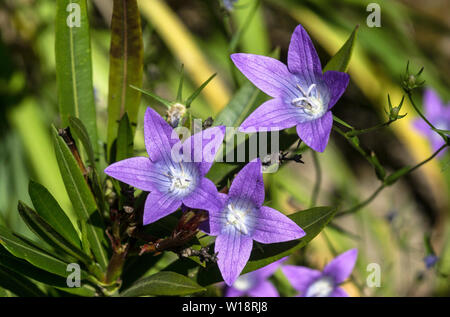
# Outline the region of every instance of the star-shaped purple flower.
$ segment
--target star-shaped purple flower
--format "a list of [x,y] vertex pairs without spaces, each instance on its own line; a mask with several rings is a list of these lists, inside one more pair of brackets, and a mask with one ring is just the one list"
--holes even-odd
[[328,71],[323,74],[320,60],[309,36],[302,26],[298,24],[291,39],[288,54],[288,66],[273,58],[257,55],[240,53],[231,55],[233,62],[244,75],[254,84],[265,93],[274,98],[264,103],[251,114],[242,124],[240,128],[240,132],[255,132],[260,129],[280,130],[296,126],[297,132],[302,141],[316,151],[323,152],[328,142],[333,122],[331,109],[343,94],[349,82],[349,77],[346,73],[334,71]]
[[272,276],[275,272],[287,258],[287,257],[270,264],[262,268],[246,274],[239,276],[232,286],[227,288],[226,293],[226,297],[240,297],[244,296],[255,297],[279,297],[279,294],[277,290],[268,279],[271,275]]
[[306,267],[302,267],[289,265],[282,267],[282,271],[295,289],[300,292],[300,296],[307,297],[347,297],[348,295],[339,285],[345,281],[350,275],[355,265],[357,257],[358,251],[357,249],[351,249],[341,254],[331,261],[327,265],[322,272],[317,270],[311,269]]
[[150,192],[145,203],[143,225],[149,224],[175,211],[183,204],[188,207],[197,209],[210,210],[216,208],[220,202],[219,192],[213,182],[205,177],[213,162],[216,153],[223,141],[225,131],[225,127],[216,127],[207,129],[193,135],[181,143],[176,132],[159,114],[149,107],[145,113],[144,128],[145,144],[149,157],[135,157],[116,162],[105,169],[106,174],[141,190]]
[[[425,116],[434,126],[436,129],[445,130],[450,130],[450,104],[444,105],[443,101],[439,97],[436,92],[430,89],[426,89],[424,94],[424,98],[423,100]],[[429,125],[423,120],[419,118],[414,123],[414,127],[429,139],[432,145],[434,151],[438,150],[445,142],[441,136],[437,132],[433,131]],[[445,150],[441,152],[440,151],[439,155],[443,154]]]
[[220,194],[221,200],[220,208],[213,210],[209,212],[209,228],[210,234],[217,237],[215,243],[215,251],[218,255],[218,266],[227,285],[231,286],[241,273],[250,256],[254,240],[261,243],[274,243],[287,241],[302,238],[306,234],[297,224],[278,211],[263,205],[265,195],[261,163],[258,159],[247,164],[236,176],[229,190],[228,195]]

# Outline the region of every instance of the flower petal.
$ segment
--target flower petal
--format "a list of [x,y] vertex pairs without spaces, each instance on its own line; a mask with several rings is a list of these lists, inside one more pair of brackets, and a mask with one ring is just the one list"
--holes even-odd
[[256,225],[252,235],[253,239],[261,243],[275,243],[289,241],[301,238],[306,234],[296,223],[280,212],[270,207],[262,206],[257,215]]
[[221,206],[218,210],[210,210],[209,213],[209,226],[203,225],[202,224],[201,230],[207,232],[211,235],[215,236],[221,234],[223,225],[222,223],[223,219],[222,210],[225,205],[228,198],[227,194],[219,193],[218,192],[218,196]]
[[443,107],[444,109],[443,103],[437,93],[433,90],[429,88],[425,90],[423,99],[426,117],[432,124],[435,120],[440,118],[443,114]]
[[156,111],[149,107],[148,107],[145,114],[144,125],[144,133],[146,149],[152,161],[157,162],[155,161],[163,160],[167,166],[171,166],[171,151],[174,145],[180,141],[177,134],[173,129]]
[[307,289],[310,285],[313,282],[323,274],[320,271],[311,269],[306,267],[296,266],[290,265],[286,265],[282,267],[282,271],[293,287],[298,291],[303,294]]
[[272,263],[264,267],[252,272],[253,273],[257,275],[259,279],[266,279],[273,275],[278,269],[282,264],[284,262],[289,258],[287,257],[285,257]]
[[199,164],[200,175],[205,175],[211,167],[214,161],[215,157],[223,142],[226,130],[225,126],[219,126],[206,129],[196,133],[184,141],[183,145],[183,149],[187,149],[187,152],[183,152],[183,160],[188,161],[195,162]]
[[239,70],[256,86],[271,97],[278,97],[295,94],[297,90],[293,76],[289,71],[285,64],[273,58],[259,55],[241,53],[231,54],[231,59]]
[[197,187],[193,192],[183,199],[183,204],[191,208],[204,210],[211,211],[219,210],[223,206],[221,201],[219,195],[218,191],[214,183],[210,180],[206,178],[202,178],[199,185]]
[[248,291],[248,294],[252,297],[279,297],[279,294],[277,290],[273,285],[273,284],[268,281],[264,280],[259,283],[253,288]]
[[218,265],[225,283],[229,286],[231,286],[239,276],[246,264],[250,256],[253,244],[252,239],[241,235],[237,230],[232,230],[227,234],[220,235],[216,238],[215,245],[215,252],[218,253]]
[[358,253],[357,248],[346,251],[335,258],[324,268],[323,273],[334,278],[337,284],[344,282],[350,275],[355,265]]
[[243,297],[241,296],[245,295],[245,291],[238,290],[232,287],[228,287],[226,290],[225,297]]
[[240,125],[239,131],[244,132],[256,132],[260,129],[276,131],[292,127],[297,124],[296,116],[297,118],[298,108],[287,104],[280,98],[275,99],[272,99],[265,102],[249,115],[245,121]]
[[299,123],[297,126],[297,133],[304,143],[314,150],[319,152],[323,152],[327,146],[333,122],[332,112],[328,111],[325,115],[315,120],[303,123]]
[[135,187],[144,191],[151,191],[156,189],[154,185],[155,181],[154,177],[160,177],[156,170],[153,168],[153,164],[148,157],[134,157],[117,162],[108,166],[104,171],[108,175],[118,180],[131,186]]
[[341,97],[345,91],[348,85],[350,78],[348,74],[343,72],[333,71],[328,71],[324,73],[324,80],[327,85],[331,95],[330,100],[328,105],[328,109],[331,109]]
[[322,76],[322,70],[321,63],[313,44],[306,30],[299,24],[294,31],[290,43],[288,53],[288,67],[291,73],[302,74],[309,76],[309,82],[316,83],[315,76]]
[[261,206],[263,204],[265,195],[261,161],[257,159],[244,166],[234,179],[230,187],[228,195],[231,197],[239,198],[252,201],[257,207]]
[[330,297],[347,297],[349,296],[347,292],[345,290],[340,287],[336,287],[332,293],[331,292]]
[[147,196],[144,208],[144,215],[143,224],[146,225],[154,222],[172,213],[178,209],[181,205],[181,200],[176,198],[177,197],[170,193],[166,194],[161,194],[157,192],[152,192]]

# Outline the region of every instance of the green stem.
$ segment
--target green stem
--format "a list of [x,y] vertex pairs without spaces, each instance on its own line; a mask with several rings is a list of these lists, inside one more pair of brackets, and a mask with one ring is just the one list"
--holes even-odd
[[313,151],[312,152],[313,160],[316,173],[315,185],[313,191],[311,199],[310,207],[312,207],[316,204],[320,189],[322,176],[320,162],[319,163],[317,152]]
[[359,145],[352,141],[352,137],[348,136],[347,133],[346,133],[336,126],[333,126],[333,130],[334,130],[344,137],[350,144],[354,148],[373,166],[372,158],[371,158],[369,154],[364,151]]
[[353,130],[346,132],[347,136],[351,137],[367,133],[372,132],[379,129],[383,128],[390,125],[393,122],[397,120],[390,120],[386,122],[385,122],[369,128],[365,129],[357,130]]

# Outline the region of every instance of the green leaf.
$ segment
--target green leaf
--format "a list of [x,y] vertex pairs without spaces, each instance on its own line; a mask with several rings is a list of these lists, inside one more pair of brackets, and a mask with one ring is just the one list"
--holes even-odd
[[190,107],[191,104],[195,99],[208,84],[216,75],[216,73],[212,75],[193,92],[187,99],[185,103],[186,107]]
[[388,185],[392,185],[393,184],[400,178],[409,172],[411,168],[410,166],[405,166],[394,172],[385,178],[384,183],[384,184]]
[[55,46],[56,70],[59,107],[63,126],[68,126],[69,122],[69,116],[73,116],[78,118],[85,124],[96,154],[98,146],[95,105],[92,75],[92,68],[89,25],[87,14],[87,0],[58,0],[56,3],[57,7],[55,31]]
[[357,25],[354,29],[352,33],[345,43],[337,53],[332,57],[323,70],[325,72],[331,70],[335,71],[346,72],[352,55],[359,25]]
[[[267,244],[258,244],[259,248],[254,246],[249,260],[242,273],[243,274],[256,270],[289,255],[302,248],[321,232],[325,226],[329,223],[336,213],[337,208],[333,207],[314,207],[288,216],[304,230],[306,234],[303,238],[296,240],[281,243]],[[212,265],[204,269],[200,269],[197,280],[200,285],[205,286],[221,281],[222,279],[220,272],[217,265]]]
[[47,242],[51,245],[55,247],[55,249],[60,250],[72,256],[83,263],[88,265],[93,261],[77,247],[73,244],[67,240],[54,229],[41,217],[33,210],[27,206],[22,202],[19,201],[18,209],[21,216],[24,221],[30,229],[32,231],[39,237],[43,240]]
[[[57,133],[56,129],[53,129],[53,137],[56,157],[67,192],[79,219],[84,225],[81,229],[88,239],[90,247],[96,259],[102,268],[106,268],[108,261],[108,256],[104,247],[105,241],[103,225],[95,200],[83,175],[75,159],[72,155],[68,147],[61,137]],[[83,245],[87,254],[89,253],[85,245]]]
[[122,297],[151,296],[165,296],[186,295],[204,291],[205,289],[197,284],[189,278],[174,272],[160,272],[138,281],[125,291],[121,293]]
[[128,117],[127,113],[125,113],[119,123],[117,140],[116,143],[116,155],[115,160],[118,161],[123,160],[132,156],[133,154],[133,140],[134,138],[131,125]]
[[109,156],[111,145],[117,136],[118,126],[118,122],[126,112],[128,114],[131,124],[136,123],[137,119],[141,96],[140,92],[130,87],[130,85],[141,87],[143,75],[143,46],[141,25],[139,9],[136,0],[114,0],[113,5],[113,14],[111,24],[110,68],[109,79],[108,114],[108,130],[107,134],[108,152]]
[[89,138],[88,132],[82,121],[75,117],[71,116],[69,116],[69,124],[71,131],[73,131],[78,138],[81,142],[86,152],[88,157],[89,165],[93,168],[95,168],[96,164],[94,150],[91,142]]
[[67,264],[49,253],[32,242],[25,238],[8,230],[7,228],[0,226],[0,243],[12,254],[17,257],[25,260],[37,267],[44,270],[63,277],[67,277]]
[[25,297],[44,297],[45,295],[35,284],[28,279],[19,274],[4,267],[0,265],[0,286],[12,292],[18,296]]
[[29,187],[29,194],[34,207],[35,207],[37,213],[44,219],[59,233],[67,240],[77,247],[81,247],[81,243],[78,235],[74,227],[69,219],[58,203],[44,186],[30,180]]

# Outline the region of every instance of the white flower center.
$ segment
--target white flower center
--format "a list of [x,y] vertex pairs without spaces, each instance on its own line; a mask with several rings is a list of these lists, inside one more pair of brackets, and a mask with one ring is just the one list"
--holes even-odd
[[180,168],[178,169],[171,167],[169,169],[165,175],[169,178],[170,183],[169,192],[182,192],[187,190],[193,183],[193,178],[191,174],[186,172],[186,171],[182,163],[179,163]]
[[302,96],[292,99],[291,103],[295,106],[303,109],[305,113],[313,117],[317,117],[323,114],[325,109],[323,99],[319,90],[316,84],[311,84],[306,92],[298,83],[297,86],[300,91]]
[[233,283],[233,288],[234,288],[240,291],[246,291],[250,290],[253,286],[254,282],[250,275],[246,274],[245,275],[239,276],[237,280]]
[[306,291],[305,296],[308,297],[326,297],[330,296],[334,289],[334,282],[332,278],[330,277],[325,276],[318,279],[311,284]]
[[231,203],[230,202],[227,206],[226,217],[226,224],[232,226],[237,230],[246,236],[249,232],[249,228],[247,224],[247,218],[248,218],[251,211],[250,209],[244,209],[236,208],[236,206]]

